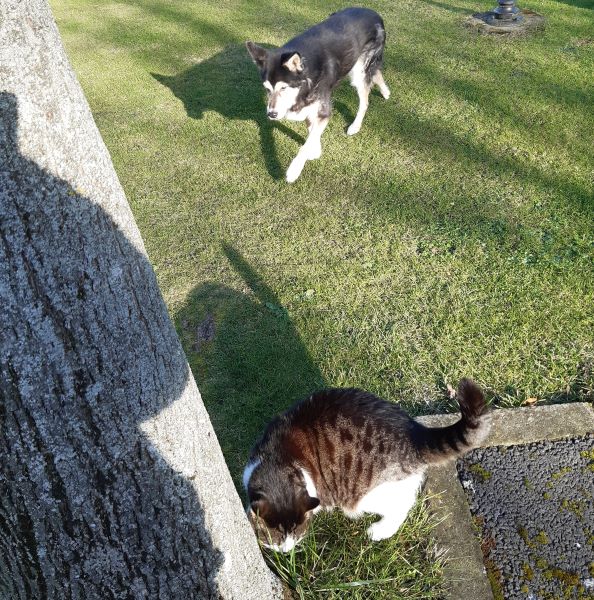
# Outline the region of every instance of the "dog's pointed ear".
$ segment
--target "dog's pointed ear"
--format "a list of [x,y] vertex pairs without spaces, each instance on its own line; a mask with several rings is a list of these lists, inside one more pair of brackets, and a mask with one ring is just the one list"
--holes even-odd
[[301,72],[303,69],[303,62],[301,56],[298,52],[289,52],[291,53],[286,53],[281,56],[281,64],[285,67],[292,72]]
[[263,68],[267,58],[268,54],[267,50],[257,45],[251,41],[246,41],[246,47],[253,61],[259,68]]

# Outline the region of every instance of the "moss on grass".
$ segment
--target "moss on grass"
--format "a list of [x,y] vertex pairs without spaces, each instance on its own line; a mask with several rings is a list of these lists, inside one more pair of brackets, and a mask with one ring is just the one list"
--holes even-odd
[[485,559],[485,566],[488,579],[490,583],[493,596],[494,600],[505,600],[502,583],[503,577],[500,569],[496,566],[494,562],[489,559]]

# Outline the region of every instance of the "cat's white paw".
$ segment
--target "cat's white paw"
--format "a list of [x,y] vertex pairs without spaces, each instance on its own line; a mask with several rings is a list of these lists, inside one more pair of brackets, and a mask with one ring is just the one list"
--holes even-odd
[[393,523],[387,522],[383,519],[371,525],[367,530],[368,535],[372,541],[379,541],[390,537],[395,534],[398,528]]
[[348,127],[347,131],[347,135],[353,135],[359,132],[362,124],[355,121]]

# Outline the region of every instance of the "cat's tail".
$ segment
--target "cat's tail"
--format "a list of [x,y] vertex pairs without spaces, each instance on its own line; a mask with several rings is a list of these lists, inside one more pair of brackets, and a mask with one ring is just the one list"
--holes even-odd
[[421,458],[428,463],[437,463],[458,456],[479,445],[485,439],[490,429],[490,419],[486,409],[486,403],[481,389],[471,379],[462,379],[459,384],[457,395],[461,413],[461,418],[454,424],[444,427],[426,427],[417,422],[420,428],[415,430],[415,437]]

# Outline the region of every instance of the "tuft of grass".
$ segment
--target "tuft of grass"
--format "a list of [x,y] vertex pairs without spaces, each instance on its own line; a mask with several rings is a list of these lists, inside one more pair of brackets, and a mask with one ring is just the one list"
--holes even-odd
[[306,537],[295,549],[285,554],[263,548],[265,558],[271,567],[294,593],[296,598],[353,599],[431,599],[442,598],[444,592],[441,580],[442,560],[436,556],[431,534],[433,523],[423,508],[426,498],[422,498],[412,512],[405,524],[393,538],[372,544],[366,536],[366,529],[374,520],[374,516],[351,521],[338,511],[317,514]]

